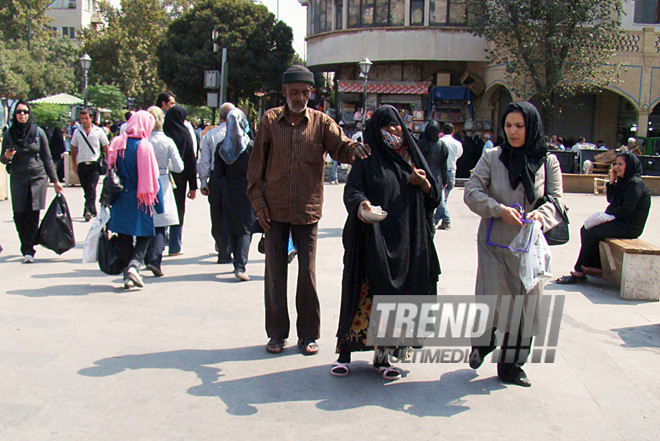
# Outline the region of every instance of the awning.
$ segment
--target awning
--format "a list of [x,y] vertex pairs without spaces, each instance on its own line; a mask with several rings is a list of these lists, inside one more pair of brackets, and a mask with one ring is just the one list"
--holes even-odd
[[58,94],[37,99],[30,101],[31,104],[48,104],[71,105],[78,105],[83,104],[83,100],[74,96],[64,93]]
[[462,100],[467,104],[471,118],[474,118],[474,110],[472,98],[472,92],[467,87],[457,86],[437,86],[433,87],[429,95],[429,104],[428,111],[430,116],[433,110],[435,101],[438,100]]
[[[367,84],[367,93],[390,94],[413,94],[418,95],[427,94],[431,82],[416,82],[406,81],[402,82],[384,81],[369,81]],[[362,93],[364,89],[364,82],[360,80],[338,80],[338,92],[355,92]]]

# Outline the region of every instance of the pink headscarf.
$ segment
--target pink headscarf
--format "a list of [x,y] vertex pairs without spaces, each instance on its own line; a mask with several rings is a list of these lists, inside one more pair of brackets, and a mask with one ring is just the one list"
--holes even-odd
[[121,135],[115,137],[109,147],[108,154],[108,166],[115,169],[118,155],[123,157],[128,137],[141,139],[137,151],[137,165],[138,177],[137,192],[138,206],[146,208],[150,208],[156,201],[157,194],[159,189],[159,169],[155,156],[153,146],[148,139],[152,131],[155,121],[155,117],[145,110],[141,110],[136,113],[128,120],[126,131]]

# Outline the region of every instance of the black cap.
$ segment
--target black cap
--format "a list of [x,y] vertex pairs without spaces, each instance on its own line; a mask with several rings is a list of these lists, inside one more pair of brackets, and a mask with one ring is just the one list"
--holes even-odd
[[282,81],[284,85],[285,84],[295,82],[303,82],[308,83],[314,85],[314,74],[308,69],[304,66],[300,65],[292,65],[288,70],[283,73],[283,77]]

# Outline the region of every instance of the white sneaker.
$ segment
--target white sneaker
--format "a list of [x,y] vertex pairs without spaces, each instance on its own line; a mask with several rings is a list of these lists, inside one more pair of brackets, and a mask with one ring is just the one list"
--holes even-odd
[[139,273],[135,267],[131,266],[127,271],[126,273],[126,277],[132,281],[135,286],[139,287],[143,287],[144,285],[142,278]]
[[249,281],[250,279],[248,275],[245,272],[237,271],[236,270],[235,275],[236,277],[242,281]]
[[33,255],[26,254],[23,259],[23,263],[34,263],[35,260]]

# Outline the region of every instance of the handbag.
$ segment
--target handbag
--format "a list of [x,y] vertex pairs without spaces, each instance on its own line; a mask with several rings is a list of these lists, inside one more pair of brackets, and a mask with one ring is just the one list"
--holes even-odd
[[49,207],[39,227],[37,235],[37,240],[39,244],[55,252],[59,255],[76,246],[72,221],[66,200],[63,195],[56,195]]
[[108,170],[103,181],[103,184],[99,202],[103,206],[112,206],[118,196],[123,190],[123,185],[120,178],[117,173],[116,168],[112,168]]
[[120,259],[119,239],[118,235],[114,234],[110,236],[107,228],[103,228],[99,236],[97,256],[100,270],[104,273],[110,275],[117,275],[121,274],[123,268]]
[[[547,202],[552,203],[561,218],[559,224],[543,233],[549,246],[561,245],[565,244],[570,240],[569,231],[569,219],[567,214],[568,208],[564,207],[554,196],[547,194],[547,179],[544,179],[544,196],[540,199],[535,208],[537,208]],[[546,178],[547,178],[547,163],[548,155],[546,154],[544,165]]]

